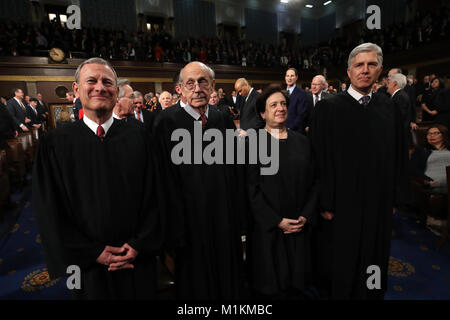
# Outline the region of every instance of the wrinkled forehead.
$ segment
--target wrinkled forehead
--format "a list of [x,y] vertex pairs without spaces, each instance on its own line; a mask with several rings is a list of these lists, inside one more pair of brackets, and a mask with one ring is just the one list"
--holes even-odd
[[90,63],[92,64],[87,64],[82,67],[80,71],[80,78],[92,77],[105,79],[109,79],[115,82],[116,82],[115,75],[111,68],[109,66],[102,64],[94,63]]
[[182,72],[182,81],[185,82],[192,80],[194,80],[205,79],[210,80],[209,74],[207,70],[199,65],[193,64],[195,65],[190,65],[185,67]]
[[286,72],[286,76],[296,76],[295,72],[292,70],[287,70]]

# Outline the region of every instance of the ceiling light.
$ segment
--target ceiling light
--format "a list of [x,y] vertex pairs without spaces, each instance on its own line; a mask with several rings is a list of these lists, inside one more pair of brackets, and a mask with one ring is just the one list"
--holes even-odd
[[324,7],[325,6],[331,3],[333,1],[330,0],[323,3]]
[[308,8],[313,8],[313,5],[308,4],[306,5],[304,6]]

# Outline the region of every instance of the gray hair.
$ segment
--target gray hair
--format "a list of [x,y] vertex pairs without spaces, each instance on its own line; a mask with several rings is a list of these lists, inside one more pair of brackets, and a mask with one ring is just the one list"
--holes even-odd
[[[201,68],[207,72],[208,72],[209,76],[211,81],[215,79],[215,72],[210,67],[203,63],[198,61],[194,61],[196,62],[192,62],[190,63],[195,63],[199,64]],[[183,81],[183,76],[182,74],[186,66],[182,68],[179,75],[179,82],[177,83],[182,83]]]
[[379,67],[381,67],[383,62],[383,55],[382,50],[378,45],[371,43],[364,43],[354,48],[349,55],[348,60],[348,69],[351,69],[351,66],[353,61],[357,54],[361,53],[362,52],[376,52],[377,56],[377,60],[379,64]]
[[117,86],[119,87],[119,93],[118,97],[119,99],[124,97],[125,93],[125,91],[124,86],[129,85],[130,85],[130,81],[127,79],[122,79],[117,82]]
[[327,81],[326,82],[326,78],[322,75],[317,75],[313,77],[313,81],[315,78],[320,79],[321,83],[324,85],[325,85]]
[[143,97],[143,94],[142,93],[138,91],[134,91],[133,94],[135,99],[136,98]]
[[169,98],[172,99],[172,94],[171,93],[167,91],[164,91],[160,94],[159,101],[161,104],[161,99],[163,95],[163,94],[167,94],[171,97]]
[[75,82],[78,83],[79,81],[79,77],[81,70],[85,65],[90,64],[101,64],[106,66],[110,68],[114,74],[115,84],[117,84],[117,76],[116,72],[109,62],[101,58],[95,57],[84,61],[79,65],[75,73]]
[[400,89],[402,89],[406,86],[407,82],[406,76],[400,73],[395,73],[397,74],[392,74],[389,81],[395,82]]

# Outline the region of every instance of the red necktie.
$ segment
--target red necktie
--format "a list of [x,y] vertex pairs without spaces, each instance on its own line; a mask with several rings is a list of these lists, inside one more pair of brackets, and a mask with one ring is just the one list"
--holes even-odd
[[205,114],[201,114],[202,128],[203,129],[205,129],[207,120],[207,118]]
[[136,113],[137,119],[139,121],[141,121],[140,114],[139,112]]
[[100,124],[97,128],[97,136],[102,139],[104,138],[105,133],[103,128]]

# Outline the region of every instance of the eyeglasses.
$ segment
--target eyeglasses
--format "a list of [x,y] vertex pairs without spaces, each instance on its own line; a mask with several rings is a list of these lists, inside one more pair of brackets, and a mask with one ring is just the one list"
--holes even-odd
[[429,132],[428,131],[427,136],[435,136],[441,134],[441,132]]
[[197,81],[195,81],[191,80],[182,84],[184,85],[186,89],[190,90],[194,90],[197,83],[201,89],[207,89],[209,86],[209,81],[205,79],[201,79]]

